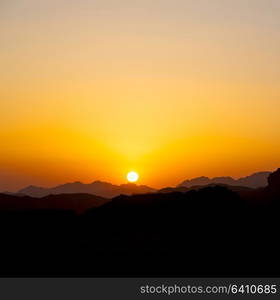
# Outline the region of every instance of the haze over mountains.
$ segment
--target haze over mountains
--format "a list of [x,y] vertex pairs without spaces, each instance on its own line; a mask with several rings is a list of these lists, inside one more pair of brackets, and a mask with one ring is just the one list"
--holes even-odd
[[[107,198],[112,198],[122,194],[128,195],[152,193],[157,192],[156,189],[143,185],[130,184],[115,185],[110,183],[99,181],[94,181],[94,183],[86,184],[79,182],[68,183],[49,188],[33,186],[29,186],[18,191],[18,194],[27,195],[33,197],[44,197],[48,195],[67,194],[85,193]],[[258,188],[267,186],[267,179],[271,172],[258,172],[246,177],[235,179],[231,177],[221,177],[209,178],[203,176],[184,181],[175,188],[166,188],[159,190],[160,192],[179,191],[185,191],[192,187],[219,184],[235,187]]]
[[89,194],[68,194],[50,195],[43,197],[38,198],[38,197],[23,196],[19,197],[19,196],[0,193],[0,211],[11,211],[38,210],[64,210],[73,211],[79,214],[82,213],[88,209],[91,209],[102,205],[106,203],[111,200],[105,198]]

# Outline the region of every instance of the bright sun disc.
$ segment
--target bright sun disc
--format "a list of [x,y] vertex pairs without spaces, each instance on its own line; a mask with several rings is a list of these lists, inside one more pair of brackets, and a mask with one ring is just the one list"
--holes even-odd
[[127,180],[130,182],[136,182],[138,180],[139,176],[136,172],[132,171],[128,173],[127,176]]

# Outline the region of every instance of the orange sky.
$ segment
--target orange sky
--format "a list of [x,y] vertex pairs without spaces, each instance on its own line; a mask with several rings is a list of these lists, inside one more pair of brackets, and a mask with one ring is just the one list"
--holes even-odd
[[258,1],[202,1],[163,0],[151,1],[106,0],[88,1],[52,1],[19,0],[0,2],[0,31],[1,37],[0,60],[0,137],[2,142],[0,149],[0,190],[15,190],[29,184],[48,186],[76,180],[90,182],[98,179],[119,184],[125,182],[126,173],[132,169],[140,173],[140,183],[156,187],[179,184],[184,179],[202,175],[211,176],[227,175],[240,176],[263,170],[273,170],[279,167],[280,131],[280,4],[278,0]]

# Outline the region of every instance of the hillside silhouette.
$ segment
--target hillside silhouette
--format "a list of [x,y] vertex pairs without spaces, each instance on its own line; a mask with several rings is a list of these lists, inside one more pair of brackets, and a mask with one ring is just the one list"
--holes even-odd
[[89,184],[85,184],[80,182],[68,183],[51,188],[47,188],[32,186],[27,187],[18,191],[18,194],[22,194],[27,195],[33,197],[43,197],[49,195],[63,194],[84,193],[91,194],[107,198],[111,198],[117,196],[121,194],[129,194],[127,195],[136,194],[140,194],[144,193],[155,192],[156,190],[149,187],[148,186],[132,184],[133,183],[118,185],[114,185],[110,183],[99,181],[95,181]]
[[90,194],[106,198],[112,198],[124,194],[128,195],[152,193],[157,192],[163,193],[177,191],[185,192],[191,188],[197,188],[205,186],[218,185],[216,184],[228,186],[232,190],[240,189],[248,187],[249,188],[258,188],[267,186],[267,179],[271,172],[259,172],[236,180],[231,177],[215,177],[211,179],[203,176],[184,181],[175,188],[169,187],[158,190],[144,185],[138,185],[130,183],[119,185],[115,185],[107,182],[95,181],[89,184],[86,184],[79,182],[68,183],[49,188],[39,187],[31,185],[20,190],[14,194],[20,196],[25,195],[33,197],[44,197],[48,195],[67,194],[77,194],[81,193]]
[[89,194],[68,194],[50,195],[40,198],[35,198],[23,195],[18,196],[14,195],[2,194],[0,192],[0,211],[30,210],[69,210],[73,211],[77,213],[81,213],[87,210],[87,209],[103,205],[104,204],[110,200],[105,198]]
[[[163,192],[133,195],[120,195],[110,200],[95,198],[91,200],[92,195],[55,195],[43,198],[17,197],[10,195],[1,195],[0,202],[1,247],[0,254],[3,259],[0,271],[1,276],[60,276],[151,277],[280,277],[280,247],[278,242],[280,203],[280,169],[269,175],[267,186],[255,189],[237,187],[236,192],[223,185],[214,185],[178,191],[168,190]],[[86,203],[83,210],[76,209],[80,203]],[[91,201],[95,203],[92,208],[87,207]],[[44,201],[53,205],[43,205]]]
[[234,192],[241,193],[247,191],[252,191],[252,188],[251,188],[244,186],[240,186],[234,185],[222,184],[210,183],[212,184],[204,185],[198,185],[192,186],[188,188],[184,186],[173,187],[169,187],[158,190],[158,193],[169,193],[180,192],[184,193],[193,190],[198,190],[203,189],[206,187],[214,187],[218,186],[227,188],[229,190]]

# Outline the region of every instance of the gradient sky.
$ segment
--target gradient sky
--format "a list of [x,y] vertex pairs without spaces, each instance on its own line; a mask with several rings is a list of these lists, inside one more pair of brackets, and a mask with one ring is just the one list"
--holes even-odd
[[209,176],[228,175],[236,177],[262,170],[273,170],[280,166],[280,0],[191,0],[95,0],[0,0],[0,85],[0,190],[15,190],[29,184],[48,186],[71,181],[91,182],[98,179],[119,184],[125,182],[126,173],[132,169],[140,173],[140,183],[156,187],[177,184],[187,178],[203,175]]

